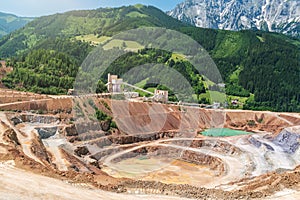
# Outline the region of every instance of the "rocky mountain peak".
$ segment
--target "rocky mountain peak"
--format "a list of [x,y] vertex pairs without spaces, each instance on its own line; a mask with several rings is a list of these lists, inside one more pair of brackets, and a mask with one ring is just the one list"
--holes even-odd
[[278,32],[298,37],[300,37],[300,1],[296,0],[213,0],[215,1],[207,0],[187,0],[182,3],[177,5],[174,9],[168,12],[169,15],[180,20],[198,27],[219,29],[234,30],[255,29],[273,32]]

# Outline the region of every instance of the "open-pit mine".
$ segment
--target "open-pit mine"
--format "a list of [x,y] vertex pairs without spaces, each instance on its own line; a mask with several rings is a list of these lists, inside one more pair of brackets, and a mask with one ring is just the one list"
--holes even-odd
[[[158,103],[115,100],[103,95],[61,96],[48,96],[2,89],[0,95],[0,199],[134,199],[299,199],[300,185],[300,113],[285,113],[261,112],[239,110],[211,109]],[[106,119],[100,120],[95,117],[97,111],[106,114]]]

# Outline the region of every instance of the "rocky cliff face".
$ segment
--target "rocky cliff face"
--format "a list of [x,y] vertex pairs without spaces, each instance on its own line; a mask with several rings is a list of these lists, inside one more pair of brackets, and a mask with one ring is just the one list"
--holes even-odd
[[187,0],[176,6],[176,8],[168,12],[169,15],[180,20],[199,27],[219,29],[234,30],[255,29],[274,32],[278,32],[298,37],[300,37],[300,1],[296,0],[213,0],[215,1],[207,0]]

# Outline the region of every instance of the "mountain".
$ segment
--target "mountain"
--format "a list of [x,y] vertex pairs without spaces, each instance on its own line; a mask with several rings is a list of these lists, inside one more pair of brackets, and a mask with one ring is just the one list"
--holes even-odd
[[215,1],[207,0],[187,0],[179,4],[174,9],[168,12],[169,15],[182,21],[199,27],[230,30],[235,30],[256,29],[266,31],[283,33],[300,38],[300,1],[296,0],[213,0]]
[[[233,31],[199,28],[191,26],[169,16],[155,7],[138,5],[118,8],[103,8],[92,10],[74,11],[37,18],[22,28],[0,39],[0,57],[8,59],[8,64],[14,67],[14,71],[2,80],[7,87],[22,90],[44,93],[58,94],[65,93],[73,84],[80,66],[83,61],[95,47],[99,43],[106,44],[109,49],[113,50],[138,46],[144,48],[145,46],[129,41],[112,41],[111,35],[127,30],[144,26],[152,26],[163,27],[181,32],[191,37],[206,49],[216,64],[226,84],[226,91],[229,100],[239,98],[244,105],[244,109],[283,111],[295,111],[300,112],[299,56],[300,40],[282,34],[248,30],[244,31]],[[206,89],[202,89],[203,81],[195,71],[191,65],[184,60],[184,56],[173,54],[169,52],[154,51],[150,49],[128,54],[110,65],[111,72],[120,75],[125,73],[136,65],[142,65],[146,63],[160,63],[168,65],[183,74],[190,82],[191,86],[201,92],[200,100],[204,102],[208,100],[209,96],[207,89],[212,89],[214,94],[218,93],[216,88],[217,83],[210,82],[206,84]],[[161,41],[177,38],[157,38]],[[178,41],[178,46],[183,41]]]
[[0,57],[7,57],[18,54],[29,48],[32,48],[40,45],[44,45],[45,41],[52,40],[57,37],[62,38],[74,38],[77,36],[92,34],[99,36],[110,36],[122,31],[128,30],[144,26],[149,26],[172,28],[183,26],[186,26],[179,21],[167,15],[163,12],[155,7],[149,6],[137,5],[133,6],[117,8],[101,8],[94,10],[71,11],[61,14],[57,14],[38,18],[28,24],[22,29],[15,32],[11,35],[3,38],[0,42]]
[[24,17],[20,17],[10,14],[0,12],[0,38],[18,29],[23,27],[24,26],[29,22],[33,20],[33,18]]

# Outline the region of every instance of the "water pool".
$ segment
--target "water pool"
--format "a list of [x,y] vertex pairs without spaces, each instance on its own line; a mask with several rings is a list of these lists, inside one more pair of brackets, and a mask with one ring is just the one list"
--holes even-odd
[[205,136],[218,137],[224,137],[229,136],[244,135],[251,134],[253,133],[239,130],[235,130],[227,128],[211,128],[206,130],[200,133]]

